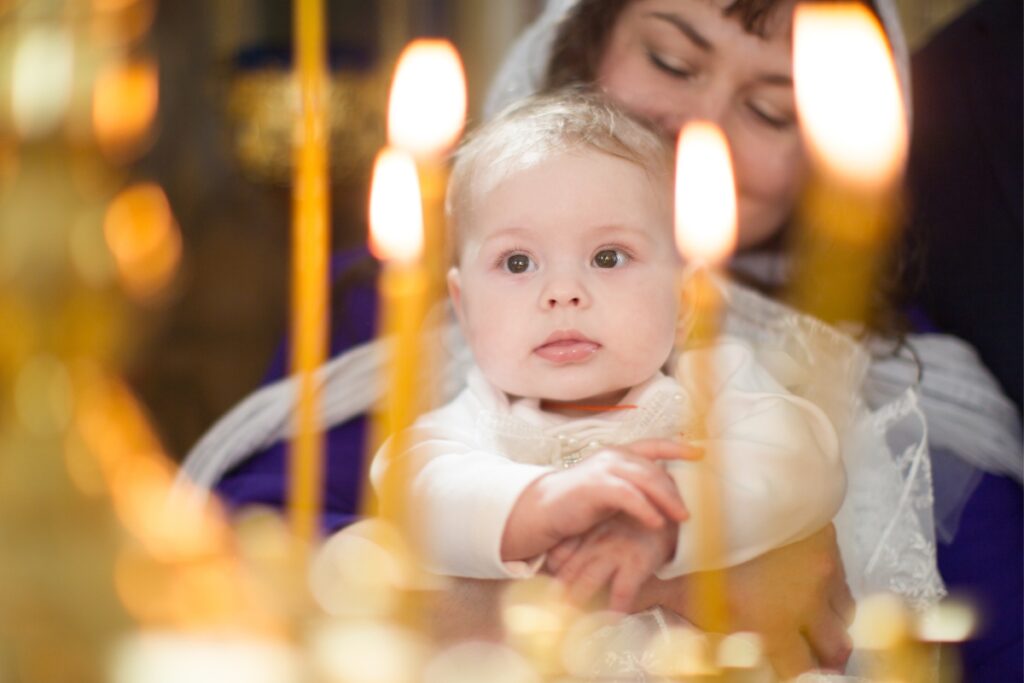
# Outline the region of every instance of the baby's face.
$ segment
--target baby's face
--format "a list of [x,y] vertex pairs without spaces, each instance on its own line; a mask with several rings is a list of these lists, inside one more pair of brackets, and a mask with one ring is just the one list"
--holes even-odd
[[511,395],[573,402],[614,403],[630,388],[650,378],[668,358],[674,339],[678,308],[676,285],[677,262],[671,232],[671,209],[667,184],[660,189],[638,165],[600,153],[587,151],[559,156],[511,176],[478,200],[463,224],[469,226],[462,242],[459,266],[449,274],[450,291],[464,332],[482,372],[498,388]]

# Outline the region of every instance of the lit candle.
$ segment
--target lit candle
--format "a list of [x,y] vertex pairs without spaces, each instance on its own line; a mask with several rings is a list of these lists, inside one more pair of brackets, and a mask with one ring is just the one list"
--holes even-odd
[[391,340],[383,410],[384,422],[382,431],[393,435],[385,457],[391,459],[379,492],[381,515],[401,528],[406,526],[404,485],[407,477],[402,460],[390,458],[403,450],[402,431],[412,423],[420,407],[417,361],[420,353],[422,325],[426,310],[428,289],[427,274],[423,262],[424,238],[422,211],[415,161],[407,152],[387,147],[379,153],[374,167],[370,198],[370,242],[372,251],[383,263],[379,286],[382,316],[381,335]]
[[806,145],[815,168],[803,209],[803,230],[799,236],[795,301],[801,308],[829,322],[863,322],[871,315],[871,288],[895,228],[894,211],[907,151],[908,133],[900,87],[884,31],[871,11],[861,3],[800,4],[794,14],[794,73],[796,100]]
[[[713,270],[721,266],[734,250],[737,236],[737,209],[734,180],[728,143],[722,131],[714,124],[699,121],[686,124],[678,139],[675,196],[675,232],[677,245],[687,266],[683,289],[683,300],[686,313],[693,322],[687,345],[698,347],[711,343],[717,334],[722,308],[719,292],[713,280]],[[687,502],[695,512],[691,521],[697,528],[699,560],[704,566],[718,566],[723,555],[720,490],[715,474],[715,449],[707,448],[700,469],[699,500]],[[694,596],[699,625],[707,631],[724,632],[727,626],[724,575],[721,571],[699,573]],[[694,403],[695,418],[693,422],[701,433],[686,435],[698,439],[706,437],[706,420],[714,367],[698,367],[699,376],[692,379],[698,390]]]
[[[383,422],[375,424],[374,444],[394,434],[390,451],[398,453],[400,433],[432,399],[430,388],[422,386],[418,366],[435,362],[437,352],[423,343],[421,332],[426,313],[444,289],[444,204],[447,180],[447,155],[463,131],[466,113],[466,89],[461,61],[456,50],[447,40],[419,39],[408,44],[399,58],[389,95],[388,124],[389,149],[382,152],[375,167],[370,212],[372,250],[385,264],[381,279],[382,336],[395,338],[388,365]],[[404,505],[404,473],[399,466],[380,491],[383,505]],[[400,515],[391,517],[392,521],[401,522]]]
[[300,115],[296,130],[293,200],[293,281],[291,297],[291,367],[299,382],[295,437],[291,445],[289,465],[289,503],[290,519],[296,538],[308,542],[316,538],[322,495],[323,445],[319,422],[319,391],[314,381],[314,372],[325,360],[327,341],[328,269],[329,231],[328,227],[327,136],[325,117],[326,54],[323,0],[299,0],[295,4],[295,49],[300,100]]
[[425,240],[425,263],[428,273],[431,304],[444,295],[446,266],[444,205],[448,174],[447,156],[461,135],[465,125],[467,100],[464,70],[459,53],[449,41],[438,39],[419,39],[410,43],[403,51],[396,68],[389,96],[388,133],[389,145],[408,151],[416,160],[421,186]]

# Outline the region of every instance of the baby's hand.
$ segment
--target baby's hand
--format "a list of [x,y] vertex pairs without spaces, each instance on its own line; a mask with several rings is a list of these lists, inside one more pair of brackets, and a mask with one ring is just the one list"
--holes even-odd
[[673,480],[656,461],[667,459],[695,459],[701,457],[698,449],[667,440],[647,440],[620,447],[603,449],[573,468],[551,472],[537,479],[526,488],[512,509],[502,539],[501,554],[504,561],[528,559],[547,551],[563,540],[586,532],[604,520],[622,512],[635,520],[644,528],[661,529],[669,522],[678,522],[687,518],[688,513]]
[[550,551],[545,567],[567,586],[570,599],[579,604],[587,603],[604,586],[609,586],[609,609],[626,613],[631,610],[641,586],[654,575],[655,571],[669,560],[675,551],[678,529],[678,523],[670,523],[656,529],[643,527],[629,517],[619,515],[601,523],[582,536],[567,539]]

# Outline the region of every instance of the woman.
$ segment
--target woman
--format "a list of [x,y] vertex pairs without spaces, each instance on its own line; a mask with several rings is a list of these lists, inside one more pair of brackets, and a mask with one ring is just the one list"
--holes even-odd
[[[544,86],[592,80],[633,113],[651,119],[672,135],[689,117],[712,119],[725,130],[733,150],[740,210],[740,250],[735,269],[770,286],[784,284],[785,262],[777,243],[803,184],[806,167],[792,100],[789,30],[790,2],[744,0],[728,5],[697,0],[565,0],[553,3],[514,50],[492,96],[493,107]],[[830,529],[809,540],[731,570],[729,580],[737,625],[765,633],[775,666],[785,674],[819,664],[838,666],[846,659],[845,618],[849,602]],[[933,400],[922,401],[934,447],[980,458],[987,469],[1019,469],[1019,434],[1012,408],[1007,419],[1005,402],[970,352],[947,338],[914,343],[924,360],[926,389],[938,391]],[[207,436],[187,462],[185,471],[202,484],[211,485],[229,466],[285,436],[289,388],[269,388],[241,406]],[[375,392],[373,361],[379,362],[380,349],[370,345],[328,365],[326,423],[340,423],[365,409]],[[916,366],[897,357],[873,363],[866,385],[869,404],[889,403],[915,380]],[[745,315],[734,316],[736,326],[768,330],[786,344],[784,329],[769,322],[780,318],[813,335],[821,329],[778,307],[740,293],[733,302]],[[237,494],[239,482],[269,483],[273,500],[283,488],[274,454],[264,455],[236,469],[220,488]],[[970,411],[947,410],[942,382],[961,376],[977,400]],[[650,602],[675,606],[688,586],[685,579],[672,585],[651,584],[648,588]],[[955,495],[940,491],[942,522],[948,524],[966,495],[966,487]],[[340,512],[354,513],[355,473],[340,486],[330,482],[328,496],[349,494]],[[342,441],[330,459],[358,463],[360,453]],[[331,432],[332,445],[360,430],[351,420]],[[486,587],[465,585],[463,598],[476,602]],[[970,475],[957,480],[977,479],[976,469],[956,461]],[[822,567],[821,571],[793,571],[810,564]],[[912,419],[914,406],[903,403],[905,417]],[[923,433],[912,440],[922,446]],[[900,34],[889,29],[894,43]]]

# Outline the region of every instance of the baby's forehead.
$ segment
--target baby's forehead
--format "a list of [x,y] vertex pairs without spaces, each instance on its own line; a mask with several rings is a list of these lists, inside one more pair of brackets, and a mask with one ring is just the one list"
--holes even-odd
[[629,200],[631,194],[646,194],[652,199],[663,200],[671,196],[671,173],[643,163],[635,159],[584,146],[555,150],[526,156],[513,162],[481,165],[467,190],[464,206],[475,210],[495,202],[495,198],[511,194],[540,194],[555,193],[556,197],[572,190],[583,189],[601,197],[616,196]]
[[510,171],[487,185],[479,187],[471,206],[466,206],[462,218],[464,237],[485,238],[498,231],[514,234],[517,227],[523,232],[538,229],[586,237],[614,232],[647,233],[660,239],[671,230],[671,182],[664,177],[655,177],[643,166],[631,160],[596,150],[573,150],[549,156],[533,164]]

